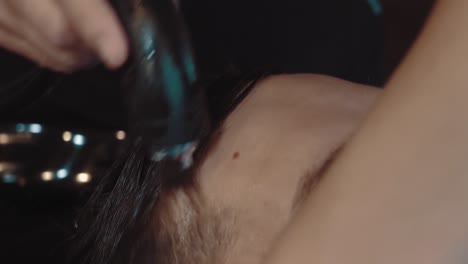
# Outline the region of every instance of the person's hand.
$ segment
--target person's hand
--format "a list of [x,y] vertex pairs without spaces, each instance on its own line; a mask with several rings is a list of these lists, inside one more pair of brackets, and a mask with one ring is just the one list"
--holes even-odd
[[128,44],[123,30],[114,11],[107,0],[0,0],[0,47],[24,56],[40,65],[56,71],[71,72],[100,60],[109,68],[116,68],[122,65],[126,60],[128,51]]

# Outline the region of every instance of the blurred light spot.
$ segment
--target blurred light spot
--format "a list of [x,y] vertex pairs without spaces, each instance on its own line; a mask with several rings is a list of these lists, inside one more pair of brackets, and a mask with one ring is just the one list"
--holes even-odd
[[125,140],[126,136],[126,135],[125,131],[118,131],[116,134],[116,138],[119,140]]
[[62,135],[62,137],[65,142],[69,142],[71,141],[73,136],[71,132],[67,131],[65,131]]
[[16,169],[16,165],[13,163],[4,162],[0,162],[0,172],[11,171]]
[[379,0],[368,0],[368,3],[370,6],[374,15],[379,16],[382,14],[383,10],[382,4],[381,4]]
[[33,133],[34,134],[38,134],[42,132],[43,128],[40,124],[31,124],[29,127],[29,132]]
[[24,187],[25,186],[27,182],[26,179],[21,177],[21,178],[18,179],[18,185],[22,187]]
[[26,125],[21,123],[20,123],[16,125],[16,131],[19,132],[25,132],[26,130]]
[[15,144],[23,144],[28,143],[30,142],[32,138],[32,134],[30,133],[21,133],[11,134],[1,133],[0,136],[0,145]]
[[61,179],[65,179],[67,176],[68,178],[69,172],[67,169],[61,169],[57,171],[57,178]]
[[2,178],[3,178],[3,182],[6,183],[15,183],[17,179],[16,175],[9,173],[5,173]]
[[91,175],[88,173],[79,173],[76,178],[76,181],[79,183],[86,183],[90,182],[91,178]]
[[86,141],[86,139],[83,135],[77,134],[74,136],[73,137],[73,143],[78,146],[82,146],[85,145]]
[[41,179],[44,181],[51,181],[53,180],[54,174],[52,171],[44,171],[41,175]]
[[10,142],[10,136],[7,134],[0,134],[0,144],[5,145],[5,144],[9,144]]

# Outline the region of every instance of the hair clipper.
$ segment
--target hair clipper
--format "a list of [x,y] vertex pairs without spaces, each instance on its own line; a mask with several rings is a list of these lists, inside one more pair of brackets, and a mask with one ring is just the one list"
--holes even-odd
[[124,86],[125,92],[129,135],[140,138],[147,149],[147,157],[155,161],[171,159],[180,161],[183,169],[191,168],[193,153],[196,149],[201,138],[207,135],[209,128],[209,119],[205,101],[205,95],[202,89],[193,85],[197,77],[197,71],[187,30],[179,13],[172,0],[114,0],[113,4],[128,35],[130,47],[130,56],[127,66],[127,79]]

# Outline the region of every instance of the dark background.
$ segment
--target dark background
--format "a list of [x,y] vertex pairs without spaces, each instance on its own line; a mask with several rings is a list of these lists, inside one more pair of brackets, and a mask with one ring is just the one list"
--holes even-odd
[[[193,37],[196,54],[202,73],[202,78],[209,78],[233,69],[241,71],[266,70],[281,73],[311,72],[327,74],[357,82],[381,86],[404,55],[417,33],[431,5],[432,0],[383,0],[384,12],[381,17],[372,13],[367,1],[333,0],[290,0],[286,1],[270,0],[186,0],[184,4],[184,12]],[[118,74],[99,69],[78,73],[72,76],[62,76],[52,73],[36,74],[34,65],[2,51],[0,55],[0,105],[9,102],[8,108],[3,106],[0,115],[0,122],[31,121],[64,126],[97,127],[106,130],[118,129],[122,124],[121,97],[115,88]],[[72,228],[77,199],[76,190],[46,189],[47,195],[37,195],[37,190],[25,189],[21,190],[0,188],[0,263],[63,263],[65,255],[63,248]],[[10,106],[24,108],[31,102],[25,94],[42,93],[52,86],[56,87],[32,109],[21,115],[13,115]],[[2,90],[13,89],[19,94],[10,97],[3,96]]]

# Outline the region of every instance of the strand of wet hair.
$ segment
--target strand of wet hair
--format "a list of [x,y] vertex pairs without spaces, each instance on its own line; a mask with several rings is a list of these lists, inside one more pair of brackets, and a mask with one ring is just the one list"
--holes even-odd
[[145,159],[140,140],[135,140],[129,147],[126,155],[113,166],[98,185],[85,207],[77,222],[78,227],[74,240],[74,253],[70,263],[91,264],[124,263],[134,263],[131,259],[137,256],[135,252],[142,248],[144,243],[139,243],[140,240],[152,240],[148,238],[141,237],[150,226],[148,223],[151,219],[151,213],[161,190],[166,173],[172,165],[166,162],[152,162]]

